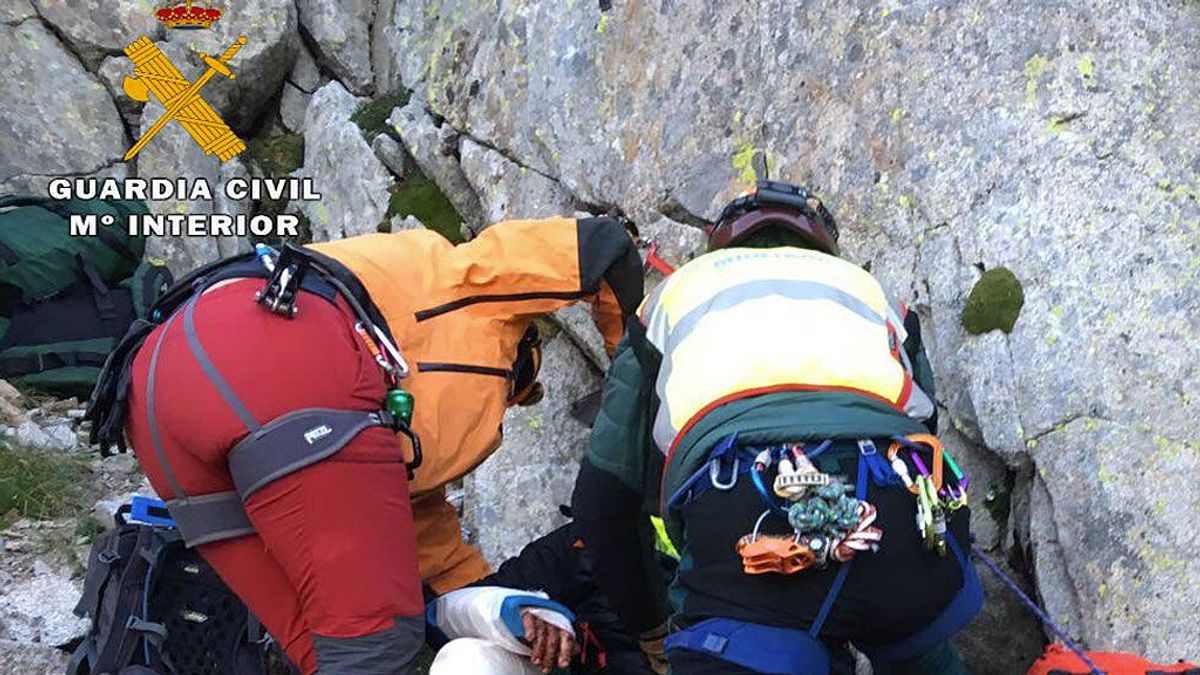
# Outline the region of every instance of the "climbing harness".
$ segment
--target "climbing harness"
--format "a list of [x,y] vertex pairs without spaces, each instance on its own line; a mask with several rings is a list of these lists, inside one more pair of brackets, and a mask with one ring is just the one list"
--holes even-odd
[[[87,413],[95,420],[93,434],[99,443],[118,443],[125,420],[132,361],[155,326],[163,324],[151,351],[146,390],[146,408],[152,448],[174,495],[166,507],[188,547],[254,533],[254,528],[245,512],[244,501],[264,485],[336,454],[362,432],[373,427],[383,427],[409,437],[413,450],[412,460],[405,463],[411,476],[422,460],[421,443],[411,426],[414,403],[411,393],[400,387],[400,381],[408,375],[409,367],[388,333],[381,315],[358,280],[332,258],[288,244],[280,253],[260,244],[253,253],[227,259],[196,271],[162,296],[152,312],[154,322],[131,329],[106,366]],[[289,321],[299,314],[298,300],[303,291],[334,304],[340,299],[349,307],[355,331],[383,372],[389,390],[379,409],[371,411],[312,408],[296,410],[263,422],[253,416],[208,355],[194,324],[195,306],[202,294],[220,281],[248,278],[267,279],[264,287],[254,298],[264,309]],[[183,490],[167,458],[156,414],[156,389],[160,353],[165,335],[179,327],[194,358],[215,389],[246,427],[248,433],[228,453],[227,460],[235,490],[191,496]]]

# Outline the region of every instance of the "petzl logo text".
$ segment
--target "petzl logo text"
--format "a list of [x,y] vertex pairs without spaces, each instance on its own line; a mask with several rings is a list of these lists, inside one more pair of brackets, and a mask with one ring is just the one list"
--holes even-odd
[[304,439],[310,446],[316,441],[332,433],[333,430],[328,425],[321,425],[309,430],[304,435]]

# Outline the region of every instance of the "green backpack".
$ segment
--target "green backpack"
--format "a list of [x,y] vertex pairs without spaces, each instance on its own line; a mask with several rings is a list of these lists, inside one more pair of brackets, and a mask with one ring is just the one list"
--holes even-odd
[[[142,318],[173,279],[163,263],[144,261],[145,237],[129,235],[123,225],[129,215],[149,212],[143,202],[104,200],[55,200],[26,196],[0,197],[0,378],[57,395],[86,397],[95,383],[105,358],[135,319]],[[69,218],[73,215],[114,216],[114,225],[98,225],[96,236],[71,236]]]

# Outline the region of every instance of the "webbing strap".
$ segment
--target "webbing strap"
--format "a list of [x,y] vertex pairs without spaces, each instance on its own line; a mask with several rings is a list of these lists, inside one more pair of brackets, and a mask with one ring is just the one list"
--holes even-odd
[[667,653],[682,649],[706,654],[726,662],[761,673],[785,675],[796,673],[828,673],[830,669],[830,656],[820,641],[802,631],[723,618],[708,619],[671,634],[664,643]]
[[0,359],[0,372],[4,373],[6,377],[16,377],[40,373],[60,368],[81,367],[90,367],[99,368],[105,365],[109,352],[85,351],[50,351],[33,353],[20,356],[6,356]]
[[240,441],[229,453],[227,459],[231,476],[239,494],[244,499],[266,484],[283,476],[334,455],[362,431],[373,426],[391,426],[390,416],[380,411],[369,412],[320,408],[306,408],[288,413],[272,420]]
[[193,547],[203,544],[253,534],[255,529],[245,511],[242,499],[236,491],[226,491],[172,500],[167,503],[167,507],[186,546]]
[[[843,563],[834,580],[810,629],[809,634],[815,638],[819,637],[822,628],[833,608],[848,576],[853,559]],[[858,469],[857,474],[856,497],[859,501],[865,500],[867,495],[867,478],[868,470],[866,466],[866,457],[860,452],[858,456]]]
[[117,531],[111,531],[103,535],[103,547],[89,564],[80,599],[72,612],[77,616],[95,618],[101,591],[109,579],[110,574],[113,564],[120,560],[120,537]]
[[173,497],[180,498],[186,496],[167,458],[156,416],[156,376],[160,353],[163,342],[173,323],[176,315],[172,315],[163,328],[152,352],[147,379],[147,414],[152,446],[156,456],[170,485]]
[[189,346],[195,358],[210,380],[222,397],[251,433],[257,431],[261,426],[258,421],[254,418],[217,369],[205,351],[195,329],[194,316],[194,310],[201,293],[197,293],[187,304],[184,314],[184,328]]

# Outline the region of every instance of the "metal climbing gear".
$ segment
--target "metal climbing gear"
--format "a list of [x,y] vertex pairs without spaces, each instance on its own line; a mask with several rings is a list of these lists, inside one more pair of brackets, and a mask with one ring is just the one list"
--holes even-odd
[[[920,459],[918,452],[927,448],[932,451],[932,480],[937,492],[943,488],[943,446],[938,438],[930,434],[913,434],[908,436],[895,436],[887,454],[889,460],[903,479],[907,471],[902,472],[898,469],[895,461],[901,448],[906,448],[910,449],[910,456],[925,475],[929,473]],[[912,494],[917,494],[916,484],[909,484],[910,480],[903,480]]]
[[[813,464],[812,459],[832,447],[832,441],[827,440],[808,451],[803,444],[785,444],[763,448],[755,455],[750,471],[751,478],[767,506],[750,533],[739,540],[735,548],[743,560],[743,567],[747,574],[777,573],[791,574],[810,567],[824,566],[830,561],[847,562],[860,552],[877,550],[883,533],[874,523],[877,516],[876,508],[864,500],[855,490],[842,479],[822,472]],[[761,535],[760,530],[766,517],[774,512],[786,516],[793,531],[791,535]],[[779,468],[770,493],[766,488],[762,476],[773,463]],[[859,464],[864,483],[868,471],[864,452]]]
[[[804,446],[789,444],[781,447],[778,472],[773,485],[773,491],[777,496],[793,501],[799,500],[808,494],[816,487],[829,485],[832,479],[829,475],[818,471],[804,451]],[[770,453],[769,448],[765,453]]]
[[798,533],[791,536],[771,535],[761,535],[759,531],[764,519],[773,512],[769,508],[760,515],[751,533],[742,537],[737,543],[735,548],[742,559],[744,573],[752,575],[772,573],[790,575],[819,564],[818,556],[811,547],[801,543]]
[[921,537],[927,550],[935,552],[940,556],[945,556],[947,552],[945,511],[942,507],[936,492],[933,481],[929,475],[921,475],[915,480],[918,491],[917,526]]
[[267,285],[255,295],[256,301],[272,312],[289,319],[295,318],[299,310],[296,302],[303,280],[308,271],[308,259],[295,255],[293,247],[286,247],[272,265],[269,249],[256,247],[256,254],[271,273]]
[[723,491],[727,491],[733,488],[736,484],[739,475],[740,461],[740,457],[734,456],[732,462],[728,480],[722,481],[720,477],[722,465],[722,459],[718,457],[713,459],[709,465],[709,474],[712,487]]

